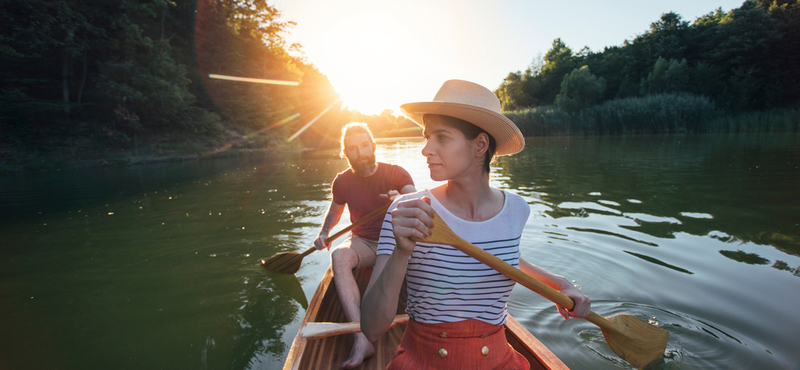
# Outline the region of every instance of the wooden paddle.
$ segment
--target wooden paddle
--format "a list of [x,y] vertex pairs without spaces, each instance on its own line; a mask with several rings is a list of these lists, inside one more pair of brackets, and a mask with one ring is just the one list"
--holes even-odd
[[[261,260],[261,266],[274,272],[280,273],[293,274],[298,271],[304,257],[317,250],[316,247],[312,247],[301,254],[292,252],[282,253],[272,257],[267,260]],[[326,244],[349,232],[350,230],[363,224],[380,214],[386,211],[392,202],[390,202],[357,221],[326,239],[325,242]]]
[[[360,322],[337,323],[329,322],[309,322],[303,328],[301,332],[302,339],[315,339],[337,335],[361,332]],[[402,324],[407,324],[409,320],[409,316],[405,314],[396,315],[389,327],[390,328]]]
[[[637,368],[641,369],[649,363],[664,354],[668,337],[668,332],[631,315],[619,314],[604,318],[591,310],[587,320],[599,326],[609,346],[617,355]],[[571,298],[564,295],[491,254],[459,237],[449,227],[438,215],[434,213],[431,235],[422,241],[432,243],[450,245],[456,248],[500,272],[551,301],[569,309],[573,309],[574,303]]]

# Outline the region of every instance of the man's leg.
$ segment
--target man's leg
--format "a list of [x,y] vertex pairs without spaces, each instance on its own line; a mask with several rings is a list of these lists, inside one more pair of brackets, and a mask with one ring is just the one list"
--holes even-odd
[[[360,307],[361,297],[357,284],[353,275],[353,271],[358,268],[362,268],[374,265],[375,258],[368,241],[357,237],[350,237],[332,251],[331,258],[335,284],[340,303],[348,321],[355,322],[360,321]],[[354,334],[354,343],[348,359],[342,364],[342,368],[351,369],[360,365],[364,359],[370,357],[374,352],[374,347],[361,332]]]

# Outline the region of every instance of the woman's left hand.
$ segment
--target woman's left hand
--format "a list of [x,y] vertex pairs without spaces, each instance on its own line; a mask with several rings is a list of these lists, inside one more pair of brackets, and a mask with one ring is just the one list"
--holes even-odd
[[396,242],[396,246],[394,253],[401,252],[408,256],[413,252],[417,240],[423,239],[430,235],[430,228],[432,227],[433,209],[430,205],[430,200],[427,196],[420,199],[412,199],[399,202],[394,210],[391,211],[393,232]]
[[574,305],[571,311],[560,305],[556,305],[560,314],[567,320],[570,318],[585,318],[589,315],[591,303],[591,300],[577,288],[573,286],[569,287],[560,291],[560,292],[574,301]]

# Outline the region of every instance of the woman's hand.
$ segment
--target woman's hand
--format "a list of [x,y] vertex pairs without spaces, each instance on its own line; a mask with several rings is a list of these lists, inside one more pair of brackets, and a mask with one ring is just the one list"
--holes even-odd
[[571,285],[564,289],[560,290],[561,293],[573,300],[574,304],[573,309],[569,310],[560,305],[556,305],[559,313],[567,320],[570,318],[585,318],[589,315],[591,303],[591,300],[577,288]]
[[589,298],[562,276],[556,275],[521,258],[520,259],[520,270],[563,294],[573,300],[574,304],[572,310],[568,310],[564,307],[560,305],[556,305],[559,313],[567,320],[570,318],[584,318],[588,316],[590,311],[591,302]]
[[409,256],[413,250],[417,240],[421,240],[430,235],[430,230],[433,224],[433,211],[428,196],[421,199],[415,199],[403,201],[398,203],[396,208],[391,212],[392,216],[392,223],[393,231],[397,245],[395,250]]

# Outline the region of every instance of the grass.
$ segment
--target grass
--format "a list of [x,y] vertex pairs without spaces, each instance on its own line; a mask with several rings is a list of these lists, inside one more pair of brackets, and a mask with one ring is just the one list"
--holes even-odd
[[706,125],[710,132],[719,133],[782,132],[797,132],[800,127],[800,110],[774,110],[762,112],[749,112],[733,113],[710,120]]
[[575,112],[566,112],[553,105],[533,108],[503,113],[517,125],[525,136],[613,135],[618,134],[700,133],[778,132],[786,132],[797,131],[800,120],[800,110],[775,110],[760,112],[728,112],[717,108],[709,98],[685,93],[662,94],[611,100],[595,106]]

